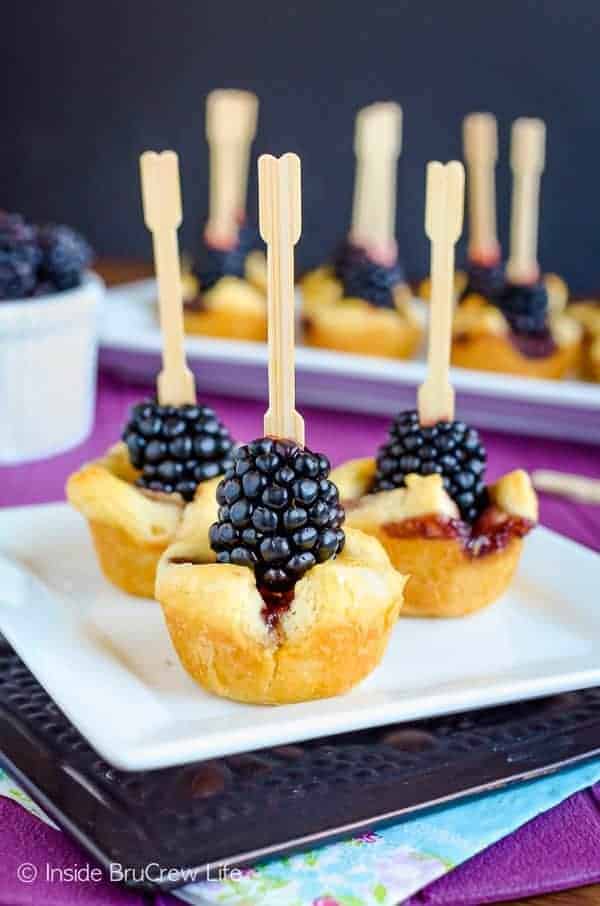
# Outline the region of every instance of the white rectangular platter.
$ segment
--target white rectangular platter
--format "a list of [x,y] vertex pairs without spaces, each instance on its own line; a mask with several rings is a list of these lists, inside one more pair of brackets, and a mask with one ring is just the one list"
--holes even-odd
[[83,520],[64,503],[0,510],[0,630],[55,701],[104,759],[123,769],[151,769],[305,739],[550,694],[600,684],[600,556],[541,527],[528,538],[518,576],[504,599],[485,611],[463,620],[399,620],[383,663],[365,682],[344,697],[289,706],[263,707],[238,704],[213,697],[194,684],[180,666],[166,630],[159,605],[119,593],[102,578]]
[[[578,381],[554,381],[526,379],[508,375],[453,369],[452,378],[457,393],[461,418],[480,427],[503,431],[600,443],[600,386]],[[299,346],[296,357],[297,397],[300,404],[383,415],[392,415],[415,404],[415,390],[425,376],[424,360],[404,361],[347,354]],[[156,289],[154,280],[145,280],[116,287],[108,291],[101,318],[100,335],[100,362],[103,367],[127,379],[152,382],[159,370],[161,343],[155,307]],[[188,336],[186,342],[189,360],[203,391],[257,399],[267,399],[267,352],[265,344]]]

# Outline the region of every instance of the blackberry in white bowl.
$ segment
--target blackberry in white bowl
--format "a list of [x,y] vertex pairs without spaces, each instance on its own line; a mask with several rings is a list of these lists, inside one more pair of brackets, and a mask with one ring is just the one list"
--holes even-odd
[[[91,429],[95,398],[97,311],[104,289],[102,281],[89,270],[92,258],[91,248],[78,233],[65,226],[38,226],[27,222],[18,214],[0,212],[0,371],[15,378],[5,383],[0,400],[0,465],[39,459],[64,451],[83,441]],[[28,403],[31,399],[37,400],[34,408]]]

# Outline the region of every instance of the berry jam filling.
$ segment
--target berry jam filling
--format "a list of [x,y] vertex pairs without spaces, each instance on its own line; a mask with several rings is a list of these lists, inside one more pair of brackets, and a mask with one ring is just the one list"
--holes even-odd
[[[254,230],[246,226],[242,226],[239,231],[237,242],[230,248],[224,249],[211,246],[205,243],[202,248],[200,260],[194,269],[194,274],[198,278],[202,292],[209,291],[223,276],[234,276],[243,279],[245,272],[245,263],[247,255],[256,243],[256,235]],[[190,308],[202,305],[196,299],[185,304]]]
[[373,493],[390,490],[404,486],[406,475],[413,473],[424,476],[438,473],[442,478],[445,490],[457,505],[464,520],[472,524],[487,505],[487,493],[485,487],[486,452],[477,431],[461,421],[441,422],[429,427],[421,427],[416,410],[410,410],[399,414],[390,427],[388,442],[379,449],[376,464],[376,473],[372,489]]
[[549,357],[556,351],[557,347],[550,329],[547,326],[544,330],[534,333],[525,334],[512,331],[510,335],[510,340],[520,354],[527,358],[538,359]]
[[92,254],[90,248],[80,235],[66,226],[56,225],[34,226],[26,223],[21,216],[0,211],[0,300],[10,300],[39,296],[71,289],[80,285],[85,271],[91,262]]
[[533,528],[534,523],[524,518],[508,515],[494,506],[490,506],[482,512],[478,520],[472,525],[462,520],[433,515],[387,523],[383,526],[383,530],[392,538],[420,538],[430,540],[458,540],[468,557],[475,558],[503,550],[515,538],[522,538]]
[[404,275],[398,262],[392,266],[376,263],[369,258],[364,250],[354,247],[354,252],[345,259],[342,271],[342,279],[345,297],[362,299],[377,307],[395,309],[394,290],[397,285],[404,282]]
[[217,562],[249,567],[254,570],[258,587],[269,610],[268,595],[292,601],[294,584],[311,568],[335,556],[342,551],[345,541],[343,529],[344,511],[340,505],[337,487],[329,480],[330,464],[326,457],[291,443],[268,438],[263,438],[234,450],[232,465],[225,474],[217,489],[218,519],[210,528],[210,543],[217,556]]
[[504,268],[501,263],[491,264],[483,264],[470,261],[468,266],[467,279],[467,284],[461,295],[461,301],[471,294],[476,294],[492,301],[497,300],[501,295],[505,286]]
[[162,406],[153,400],[134,406],[130,419],[123,432],[122,438],[127,446],[131,464],[142,473],[135,484],[148,491],[167,494],[177,493],[186,501],[192,501],[198,484],[226,472],[232,463],[233,440],[212,409],[202,405]]
[[278,591],[268,586],[259,586],[258,590],[262,597],[264,602],[264,606],[262,610],[262,615],[270,631],[277,631],[282,617],[289,609],[294,599],[294,586],[284,590]]

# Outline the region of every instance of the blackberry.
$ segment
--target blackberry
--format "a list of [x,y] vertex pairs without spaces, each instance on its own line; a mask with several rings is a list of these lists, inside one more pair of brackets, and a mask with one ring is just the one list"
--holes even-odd
[[413,473],[425,476],[436,473],[442,476],[444,487],[459,509],[463,520],[473,523],[488,502],[484,479],[486,464],[486,453],[477,431],[460,421],[440,422],[430,427],[422,427],[419,422],[418,413],[413,410],[400,413],[391,425],[389,441],[379,449],[376,464],[376,475],[372,491],[376,492],[394,489],[403,486],[407,475]]
[[374,263],[364,252],[357,254],[353,262],[349,261],[345,267],[343,282],[344,286],[344,296],[363,299],[378,307],[387,308],[395,308],[393,289],[403,281],[403,273],[398,263],[390,267]]
[[507,284],[498,300],[498,304],[509,324],[512,331],[517,334],[543,334],[547,331],[548,299],[547,291],[544,283],[540,281],[534,284],[525,285]]
[[263,438],[235,449],[233,466],[225,474],[217,489],[218,521],[210,527],[210,542],[219,562],[245,566],[255,569],[258,586],[264,589],[282,591],[290,588],[312,567],[333,557],[343,549],[345,537],[341,527],[346,516],[340,505],[337,487],[329,480],[330,464],[327,458],[289,442]]
[[20,215],[0,212],[0,300],[18,299],[30,296],[36,288],[37,272],[41,257],[35,228],[25,223]]
[[505,288],[505,280],[504,269],[501,263],[494,265],[483,265],[469,262],[467,277],[467,284],[461,296],[461,300],[472,294],[476,294],[492,301],[498,300]]
[[354,244],[347,238],[339,244],[334,253],[332,261],[335,277],[344,284],[347,273],[357,265],[361,261],[367,260],[366,252],[361,247]]
[[64,291],[79,286],[85,271],[90,265],[92,258],[92,252],[90,247],[80,234],[67,226],[61,225],[48,224],[39,228],[38,237],[42,256],[39,275],[40,282],[48,281],[57,291]]
[[234,276],[244,278],[246,257],[251,249],[256,245],[257,237],[255,231],[247,226],[242,226],[239,231],[237,243],[230,249],[220,249],[204,244],[200,261],[193,271],[198,280],[202,291],[208,291],[222,276]]
[[143,473],[137,482],[138,486],[153,491],[179,494],[187,501],[192,500],[198,484],[226,472],[232,464],[233,441],[226,427],[220,422],[212,409],[202,405],[164,406],[149,400],[134,407],[130,419],[121,436],[127,446],[132,465]]

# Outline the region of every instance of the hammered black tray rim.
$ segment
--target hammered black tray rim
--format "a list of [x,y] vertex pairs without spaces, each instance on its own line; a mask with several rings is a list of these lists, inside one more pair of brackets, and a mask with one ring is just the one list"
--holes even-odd
[[[120,771],[103,760],[77,732],[13,651],[0,648],[0,763],[58,825],[68,832],[105,868],[115,863],[131,870],[129,886],[150,890],[169,890],[203,877],[223,864],[244,866],[394,823],[406,815],[547,774],[600,754],[600,688],[558,694],[549,698],[348,733],[180,766],[141,772]],[[139,877],[144,867],[155,863],[168,872],[168,878]]]

